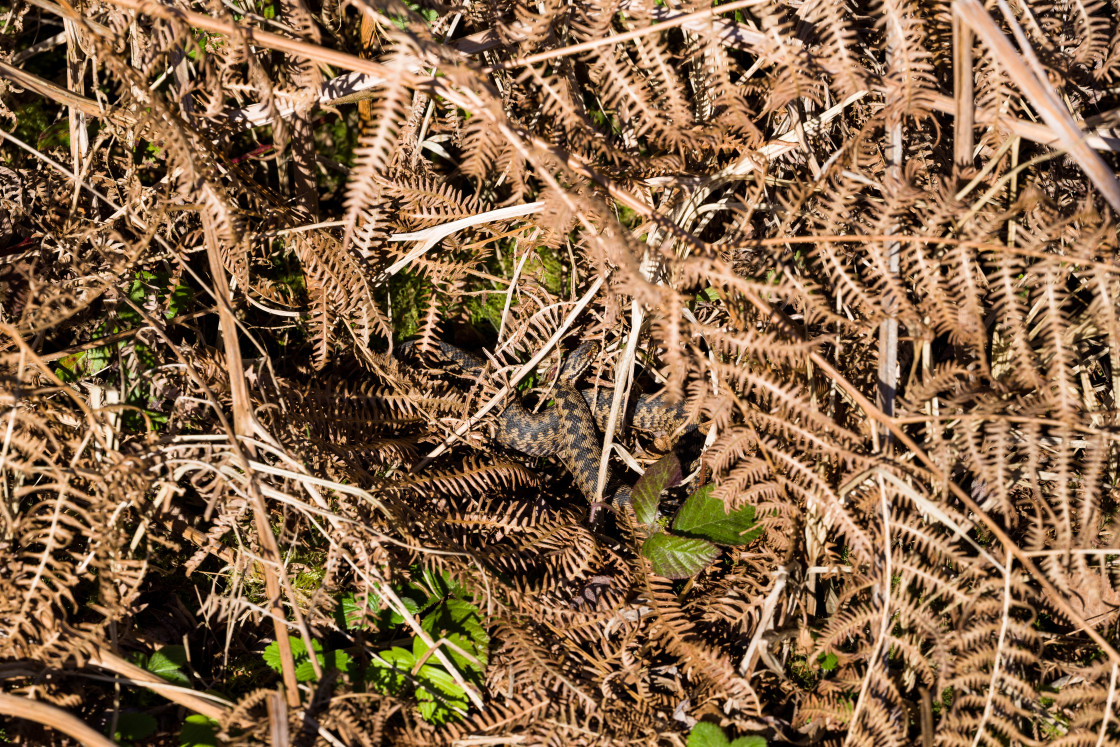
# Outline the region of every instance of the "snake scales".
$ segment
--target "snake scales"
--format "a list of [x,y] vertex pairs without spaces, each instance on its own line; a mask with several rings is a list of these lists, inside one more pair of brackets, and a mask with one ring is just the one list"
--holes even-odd
[[[514,395],[498,417],[497,439],[499,443],[529,456],[542,457],[556,456],[572,475],[578,488],[589,501],[594,502],[603,441],[600,434],[607,426],[612,390],[582,391],[576,388],[582,376],[595,357],[597,345],[586,342],[570,354],[562,366],[553,395],[554,406],[540,412],[533,412],[525,408],[520,399]],[[631,426],[648,431],[671,432],[686,422],[687,416],[683,403],[669,404],[659,395],[643,395],[636,401],[631,418]],[[480,357],[444,342],[435,342],[435,347],[443,358],[458,365],[463,377],[478,378],[486,362]],[[414,343],[405,343],[400,350],[415,348]]]

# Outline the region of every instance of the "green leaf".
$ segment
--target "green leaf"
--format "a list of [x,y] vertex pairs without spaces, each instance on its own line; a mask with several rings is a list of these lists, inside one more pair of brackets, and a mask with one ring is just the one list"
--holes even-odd
[[478,659],[482,666],[466,658],[454,648],[448,646],[443,649],[461,670],[481,675],[487,661],[489,638],[477,607],[466,600],[452,598],[447,600],[421,619],[421,627],[435,640],[445,638],[464,651]]
[[[394,647],[388,650],[380,652],[379,657],[393,667],[401,669],[405,671],[410,671],[415,664],[416,658],[413,653],[399,647]],[[375,659],[375,663],[380,663]]]
[[[413,596],[409,596],[400,594],[399,597],[405,609],[410,616],[414,615],[424,606],[427,601],[426,597],[417,598]],[[392,626],[400,625],[404,623],[404,618],[395,608],[391,608],[392,610],[389,621]]]
[[762,529],[755,526],[754,516],[755,508],[748,505],[727,514],[724,502],[712,495],[714,486],[710,484],[702,487],[688,497],[678,513],[672,525],[674,531],[686,536],[709,540],[716,543],[730,545],[748,544],[760,535]]
[[368,618],[377,611],[372,594],[360,602],[355,594],[346,594],[341,600],[342,615],[347,630],[364,629],[369,629]]
[[[273,669],[278,672],[282,672],[282,666],[278,643],[274,641],[268,645],[262,655],[262,659]],[[302,639],[294,636],[289,636],[289,642],[294,660],[297,665],[308,656],[305,646]],[[313,639],[312,644],[313,649],[317,652],[321,652],[321,644]]]
[[680,463],[676,456],[670,453],[648,468],[643,476],[638,480],[633,489],[631,501],[639,522],[645,525],[652,525],[656,519],[659,501],[663,491],[678,484],[682,476]]
[[422,717],[430,723],[440,725],[457,719],[461,716],[455,709],[466,710],[469,704],[465,692],[454,680],[449,673],[437,666],[424,665],[416,675],[421,684],[416,691],[418,707]]
[[407,675],[415,664],[415,659],[410,651],[397,647],[380,652],[378,656],[372,658],[367,675],[367,681],[379,692],[390,694],[399,693],[409,682]]
[[743,736],[732,741],[730,747],[767,747],[767,741],[765,738],[758,736]]
[[168,296],[167,307],[165,314],[166,318],[172,318],[189,311],[194,301],[194,293],[192,289],[184,285],[176,285],[171,291]]
[[466,699],[456,700],[446,698],[438,699],[426,687],[421,687],[416,690],[417,706],[422,718],[434,725],[443,725],[463,717],[454,708],[465,710],[469,704]]
[[270,667],[277,672],[282,672],[282,666],[278,643],[274,641],[267,646],[262,654],[263,661]]
[[146,713],[126,711],[119,714],[117,726],[117,731],[114,736],[114,740],[119,742],[124,740],[133,741],[145,739],[155,733],[158,727],[158,722],[154,717]]
[[182,670],[187,662],[186,650],[183,646],[173,645],[164,647],[152,654],[144,668],[149,672],[177,685],[190,686],[190,680]]
[[423,588],[427,590],[430,596],[440,599],[453,595],[464,595],[465,591],[452,577],[447,571],[437,571],[431,568],[422,567],[418,564],[412,568],[413,572],[419,571],[422,581]]
[[828,672],[834,671],[838,665],[838,658],[835,653],[821,654],[818,658],[818,662],[822,670]]
[[426,687],[434,692],[438,692],[442,696],[453,699],[466,699],[465,691],[446,670],[438,665],[423,665],[417,675],[418,680]]
[[[343,651],[335,650],[315,655],[324,671],[334,670],[347,671],[351,660],[350,655]],[[297,681],[304,682],[316,679],[313,665],[309,658],[297,666],[295,673]]]
[[706,567],[720,554],[720,548],[704,540],[677,536],[664,533],[657,533],[649,538],[642,546],[642,554],[651,561],[654,573],[670,579],[681,579],[691,577]]
[[179,747],[217,747],[217,733],[219,726],[217,721],[200,714],[191,714],[186,717],[179,735]]
[[729,743],[723,731],[718,725],[707,722],[698,722],[692,729],[689,734],[687,742],[687,747],[729,747]]

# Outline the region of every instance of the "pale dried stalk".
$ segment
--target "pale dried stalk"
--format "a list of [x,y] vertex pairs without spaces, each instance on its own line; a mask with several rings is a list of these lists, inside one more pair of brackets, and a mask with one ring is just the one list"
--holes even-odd
[[544,52],[497,65],[493,69],[514,69],[561,57],[568,56],[604,46],[620,43],[671,28],[686,26],[692,30],[698,27],[705,30],[711,25],[708,20],[713,15],[732,11],[752,6],[765,4],[768,0],[736,0],[731,3],[686,14],[673,14],[671,18],[660,23],[626,32]]
[[871,653],[868,659],[868,667],[861,683],[861,688],[854,705],[850,722],[851,727],[845,740],[844,745],[851,744],[853,735],[862,733],[856,730],[860,714],[865,702],[874,670],[880,666],[887,667],[886,661],[880,662],[883,657],[883,648],[888,638],[892,616],[891,607],[891,595],[893,578],[892,565],[893,555],[890,537],[890,513],[885,486],[880,475],[879,487],[881,500],[880,505],[883,528],[883,547],[882,590],[879,595],[881,608],[880,627]]
[[70,736],[86,747],[116,747],[115,743],[67,711],[49,704],[0,692],[0,714],[6,715],[38,723]]
[[215,696],[205,693],[200,694],[186,688],[174,685],[160,677],[136,665],[129,662],[107,649],[97,649],[89,659],[88,663],[93,666],[108,670],[133,684],[150,689],[170,701],[178,704],[194,712],[219,721],[225,718],[231,710],[225,701]]
[[394,234],[388,238],[391,242],[421,241],[419,245],[381,273],[374,282],[382,282],[406,267],[413,261],[424,254],[445,238],[460,230],[484,223],[498,221],[533,214],[545,208],[542,201],[496,209],[410,233]]
[[1050,86],[1041,80],[1022,59],[978,0],[956,0],[953,11],[977,33],[1043,119],[1062,148],[1074,158],[1116,212],[1120,214],[1120,181],[1100,156],[1086,143],[1085,136],[1068,111],[1057,98]]

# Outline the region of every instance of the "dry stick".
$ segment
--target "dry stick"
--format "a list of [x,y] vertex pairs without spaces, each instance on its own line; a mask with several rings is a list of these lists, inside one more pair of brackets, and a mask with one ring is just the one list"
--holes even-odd
[[[278,692],[271,692],[266,699],[266,708],[269,720],[269,734],[272,747],[286,747],[290,744],[289,737],[289,728],[288,707]],[[312,653],[311,658],[316,658]]]
[[176,686],[161,677],[125,660],[107,649],[97,649],[87,662],[91,665],[108,670],[135,684],[151,689],[171,701],[200,714],[219,721],[225,718],[231,710],[224,700],[208,694],[199,694],[186,688]]
[[[1017,52],[978,0],[958,0],[953,4],[954,12],[977,33],[1056,136],[1060,144],[1077,162],[1116,212],[1120,214],[1120,181],[1100,156],[1085,142],[1084,135],[1068,111],[1056,97],[1051,87],[1038,78]],[[1017,25],[1013,18],[1008,22]]]
[[477,423],[477,421],[502,401],[508,392],[527,375],[532,372],[557,343],[570,327],[586,305],[594,298],[604,281],[603,277],[599,276],[583,296],[575,305],[560,327],[538,352],[512,376],[508,384],[504,387],[482,407],[470,417],[438,446],[412,468],[413,473],[422,470],[436,458],[445,452],[452,443],[460,438]]
[[[958,220],[954,219],[955,226],[958,231],[980,211],[987,202],[1000,192],[1008,181],[1012,181],[1023,171],[1036,165],[1058,157],[1062,155],[1062,151],[1051,151],[1035,157],[1024,163],[1015,165],[998,179],[978,198],[964,218]],[[1018,136],[1013,136],[1008,139],[1008,145],[1012,146],[1021,140]],[[1014,203],[1013,195],[1009,202]]]
[[[853,710],[850,723],[855,728],[865,703],[873,672],[880,666],[886,667],[886,662],[881,662],[882,652],[889,633],[892,571],[892,552],[890,536],[890,508],[885,487],[880,476],[878,483],[880,492],[883,529],[884,587],[880,596],[881,622]],[[878,355],[878,406],[887,415],[893,417],[897,387],[899,320],[894,310],[897,300],[888,295],[884,299],[889,314],[879,326]],[[888,160],[891,175],[898,183],[902,183],[903,137],[902,122],[901,118],[887,125],[889,144]],[[897,279],[900,268],[901,243],[897,241],[886,243],[886,271]],[[876,450],[889,452],[890,434],[884,427],[881,434],[873,433],[877,438]],[[888,59],[895,58],[900,54],[893,36],[889,35],[892,41],[888,43]],[[885,228],[889,234],[897,233],[899,226],[893,222]],[[853,728],[845,741],[846,745],[857,731]]]
[[1114,664],[1112,668],[1111,674],[1109,691],[1104,709],[1103,715],[1096,747],[1101,747],[1104,743],[1107,727],[1111,714],[1116,691],[1118,666]]
[[[531,247],[527,247],[520,260],[516,260],[516,252],[518,243],[515,239],[512,257],[516,261],[513,273],[507,282],[507,289],[497,337],[499,346],[505,338],[505,329],[513,297],[524,266],[533,251]],[[536,229],[526,243],[531,245],[536,239],[541,230]]]
[[571,55],[597,48],[630,40],[663,30],[693,23],[706,19],[713,15],[732,11],[751,6],[763,4],[768,0],[736,0],[730,3],[686,14],[676,15],[669,20],[650,26],[557,49],[547,51],[497,65],[486,71],[506,70],[530,65],[547,60]]
[[[1048,578],[1038,568],[1024,550],[1017,546],[1006,532],[970,495],[960,488],[940,466],[890,417],[886,415],[869,400],[819,353],[810,352],[810,359],[828,376],[870,417],[887,427],[897,440],[927,468],[936,480],[946,485],[968,510],[974,514],[1030,575],[1035,578],[1050,601],[1060,613],[1077,626],[1083,629],[1114,663],[1120,664],[1120,653],[1072,607]],[[796,339],[803,340],[800,330],[787,316],[749,290],[743,294],[766,318],[776,320]],[[899,236],[886,236],[885,240],[899,240]]]
[[96,101],[68,90],[45,79],[0,60],[0,76],[8,79],[20,86],[31,90],[59,104],[73,108],[90,117],[104,117],[121,120],[121,124],[133,124],[135,119],[117,109],[105,109]]
[[882,609],[881,621],[872,652],[868,659],[867,671],[862,679],[860,691],[857,697],[849,722],[850,728],[844,744],[851,744],[852,735],[857,733],[855,729],[872,679],[872,673],[877,666],[887,667],[887,661],[880,663],[884,646],[889,636],[891,616],[890,609],[893,575],[892,563],[893,559],[890,534],[890,513],[886,490],[880,475],[879,481],[880,497],[880,509],[882,514],[883,532],[883,546],[884,566],[882,571],[883,588],[880,593]]
[[[634,298],[632,304],[629,336],[621,359],[616,367],[614,386],[611,404],[603,439],[594,500],[600,502],[605,487],[614,435],[622,408],[623,398],[632,383],[639,334],[644,318],[644,314],[641,304]],[[642,263],[642,272],[648,282],[652,276],[644,270],[648,266],[656,266],[646,254]]]
[[1003,601],[1000,630],[997,642],[996,653],[989,678],[989,686],[980,722],[977,727],[971,747],[978,747],[987,722],[991,715],[995,694],[998,689],[999,672],[1004,659],[1003,652],[1010,620],[1011,588],[1011,578],[1013,567],[1012,559],[1009,552],[1005,563],[1004,578]]
[[[739,677],[747,678],[751,674],[755,657],[761,648],[762,640],[766,633],[774,630],[774,618],[778,605],[779,599],[787,584],[790,574],[790,568],[786,566],[779,566],[774,573],[774,582],[762,605],[755,631],[748,645],[738,668]],[[806,569],[810,574],[813,569]]]
[[[898,301],[889,295],[883,299],[889,314],[880,325],[878,350],[879,362],[878,366],[879,402],[884,413],[893,417],[895,398],[897,394],[899,326],[897,313],[891,313]],[[889,157],[891,171],[894,178],[902,183],[903,137],[901,119],[889,127],[890,148]],[[896,240],[885,245],[887,271],[891,276],[898,277],[900,269],[901,243]],[[892,224],[887,227],[888,234],[895,234],[898,230],[898,224]],[[884,437],[881,447],[885,450],[890,435],[884,431],[881,435]]]
[[[984,180],[997,166],[1001,161],[1003,155],[1012,147],[1015,137],[1009,137],[1004,142],[986,161],[984,165],[968,183],[957,191],[953,198],[957,201],[961,201],[974,189],[981,184]],[[1053,152],[1059,154],[1063,152],[1059,150]]]
[[[82,17],[69,6],[64,7],[52,2],[49,0],[27,0],[28,4],[58,15],[69,17],[76,19]],[[100,35],[105,36],[111,35],[111,30],[107,27],[91,20],[84,21],[88,27]]]
[[[230,382],[233,413],[233,435],[235,442],[238,434],[252,435],[255,420],[252,411],[240,350],[240,346],[226,271],[219,254],[218,243],[210,217],[203,211],[202,216],[206,247],[218,308],[220,328]],[[256,481],[247,470],[249,493],[253,507],[254,520],[265,559],[261,566],[264,575],[270,613],[282,666],[282,673],[288,705],[296,709],[300,703],[294,660],[286,627],[281,586],[275,570],[283,568],[283,557],[270,526],[267,505]],[[235,452],[248,468],[248,456],[238,442]],[[317,658],[312,655],[310,661],[317,677],[322,677]],[[308,651],[312,651],[309,630],[304,641]],[[293,612],[297,612],[293,594]]]
[[374,282],[381,282],[408,266],[411,262],[431,249],[444,238],[460,230],[483,223],[508,219],[536,213],[544,208],[544,202],[536,202],[500,208],[413,232],[391,235],[388,240],[392,242],[421,241],[422,243],[381,273]]
[[959,169],[972,165],[973,160],[975,107],[974,96],[973,53],[972,47],[973,35],[971,29],[963,23],[955,14],[952,18],[952,31],[955,110],[954,129],[954,161]]
[[27,61],[60,45],[65,43],[65,32],[61,32],[36,43],[29,47],[22,50],[11,57],[12,63],[17,65]]
[[70,736],[85,747],[117,747],[115,743],[67,711],[49,704],[0,692],[0,714],[31,721],[38,723]]

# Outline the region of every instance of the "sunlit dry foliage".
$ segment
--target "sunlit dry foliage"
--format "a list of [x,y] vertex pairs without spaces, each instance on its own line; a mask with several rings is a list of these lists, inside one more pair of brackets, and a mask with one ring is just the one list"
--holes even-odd
[[[911,1],[569,2],[178,2],[16,0],[5,8],[0,61],[0,434],[0,680],[5,694],[56,704],[106,734],[120,722],[120,695],[106,672],[146,682],[121,656],[183,643],[190,653],[188,688],[151,686],[165,740],[189,711],[212,716],[227,744],[469,744],[680,744],[698,719],[782,743],[872,745],[1119,744],[1120,539],[1115,532],[1120,365],[1115,158],[1120,5],[1114,1],[995,4]],[[391,591],[413,568],[439,571],[466,589],[485,618],[491,653],[459,719],[436,727],[408,695],[387,695],[330,672],[297,686],[291,653],[279,646],[281,676],[250,664],[271,640],[325,640],[367,664],[374,645],[339,617],[343,597],[407,613]],[[765,533],[684,582],[654,576],[629,508],[607,505],[616,482],[628,484],[681,434],[640,433],[627,412],[640,390],[683,404],[691,427],[678,444],[694,487],[708,481],[729,509],[752,506]],[[591,510],[560,465],[501,447],[493,418],[527,374],[530,405],[546,408],[564,352],[589,339],[602,346],[582,385],[619,398],[612,482]],[[49,719],[4,705],[0,742],[65,743]],[[439,340],[489,355],[481,377],[430,363]],[[1059,137],[1062,123],[1081,133],[1080,150]],[[454,671],[453,645],[431,640]]]

